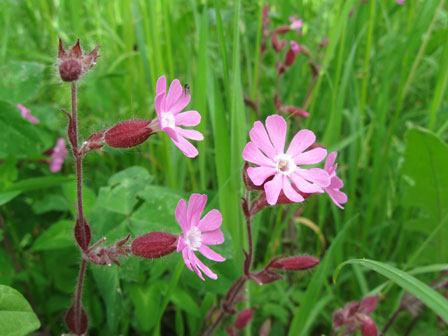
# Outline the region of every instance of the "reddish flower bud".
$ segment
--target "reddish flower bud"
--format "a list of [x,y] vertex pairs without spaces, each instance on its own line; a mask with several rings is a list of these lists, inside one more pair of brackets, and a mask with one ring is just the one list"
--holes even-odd
[[284,64],[280,62],[277,62],[276,64],[276,68],[278,75],[282,75],[285,71],[286,69]]
[[321,261],[317,258],[312,256],[295,256],[287,258],[278,260],[270,264],[270,268],[295,271],[304,270],[312,268],[316,266]]
[[286,41],[279,41],[277,37],[277,34],[273,33],[271,35],[272,45],[274,49],[276,52],[280,52],[285,46],[286,45]]
[[[75,226],[74,231],[75,238],[78,244],[82,249],[82,250],[86,250],[87,249],[91,239],[91,231],[89,226],[85,220],[86,219],[80,220],[79,218],[76,222]],[[83,235],[81,225],[83,225],[84,226],[85,240],[84,242]]]
[[80,151],[83,155],[90,151],[103,148],[105,141],[105,134],[106,130],[104,130],[91,135],[88,139],[88,140],[83,143]]
[[278,35],[284,34],[290,31],[290,25],[283,25],[279,27],[274,30],[275,35],[276,34],[280,34]]
[[378,334],[377,328],[375,323],[371,317],[365,315],[364,314],[363,319],[361,326],[361,332],[363,336],[377,336]]
[[358,311],[363,313],[366,314],[370,314],[375,308],[378,301],[378,296],[376,295],[372,296],[369,296],[364,298],[360,303],[358,309]]
[[278,280],[282,280],[285,279],[281,275],[269,270],[270,269],[263,269],[262,271],[255,273],[250,273],[249,275],[250,279],[251,279],[260,285],[271,283]]
[[75,313],[75,309],[72,305],[68,310],[65,316],[65,322],[68,329],[72,332],[77,335],[81,335],[85,333],[87,331],[88,325],[88,318],[86,313],[84,309],[81,307],[79,323]]
[[296,58],[296,53],[291,49],[290,48],[286,54],[285,59],[285,65],[288,67],[292,66]]
[[137,146],[147,140],[149,136],[155,133],[152,127],[152,121],[142,120],[128,120],[119,123],[111,128],[105,131],[104,137],[105,141],[109,146],[117,148],[127,148]]
[[278,109],[280,113],[287,115],[291,115],[293,117],[300,117],[304,118],[309,117],[309,113],[302,109],[298,107],[293,106],[289,106],[283,105],[285,106],[282,106]]
[[237,331],[233,329],[231,325],[227,325],[225,329],[226,329],[227,334],[230,336],[237,336]]
[[73,47],[67,52],[63,47],[62,41],[59,37],[59,42],[58,57],[60,62],[59,67],[59,72],[62,80],[69,82],[78,80],[82,75],[86,73],[90,70],[92,66],[96,64],[96,59],[99,57],[97,53],[99,45],[90,52],[87,56],[83,56],[82,49],[81,51],[79,39],[74,47]]
[[268,13],[269,9],[269,6],[266,4],[263,8],[262,16],[262,20],[265,21],[267,18]]
[[245,309],[240,313],[235,321],[234,325],[236,329],[242,329],[250,322],[253,317],[254,310],[252,309]]
[[159,258],[163,256],[167,255],[173,252],[176,248],[177,236],[168,233],[158,232],[152,232],[139,237],[135,239],[132,243],[131,249],[133,254],[145,258]]

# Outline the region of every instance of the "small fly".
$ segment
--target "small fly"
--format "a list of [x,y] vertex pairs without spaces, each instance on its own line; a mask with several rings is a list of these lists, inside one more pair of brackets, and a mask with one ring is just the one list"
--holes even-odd
[[190,88],[189,84],[185,84],[184,87],[184,91],[185,95],[189,95],[190,93]]

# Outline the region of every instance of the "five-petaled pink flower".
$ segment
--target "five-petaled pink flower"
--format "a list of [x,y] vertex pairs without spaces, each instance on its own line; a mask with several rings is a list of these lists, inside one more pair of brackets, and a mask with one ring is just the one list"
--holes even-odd
[[67,157],[68,151],[66,148],[66,144],[64,138],[59,138],[57,141],[56,145],[53,149],[51,155],[52,159],[49,163],[51,172],[57,172],[61,170],[63,163]]
[[288,18],[291,23],[290,26],[290,30],[295,30],[298,32],[296,33],[302,34],[301,28],[303,27],[303,20],[301,19],[297,19],[296,16],[292,16]]
[[31,111],[24,106],[20,104],[17,104],[16,106],[20,111],[23,118],[34,124],[38,124],[39,122],[39,120],[35,117],[31,115]]
[[199,124],[201,120],[200,114],[196,111],[187,111],[180,113],[189,103],[191,98],[190,94],[186,92],[181,85],[178,79],[173,80],[170,86],[168,93],[166,93],[166,80],[165,76],[161,76],[158,80],[156,86],[156,91],[155,106],[158,117],[158,123],[157,127],[168,134],[176,146],[188,157],[192,158],[198,156],[198,150],[186,139],[199,140],[203,140],[203,135],[199,132],[195,130],[181,128],[177,126],[195,126]]
[[339,190],[341,188],[344,186],[343,182],[340,178],[336,176],[337,162],[335,165],[335,161],[337,157],[337,152],[333,152],[328,155],[324,169],[329,174],[330,178],[330,184],[326,187],[324,187],[324,191],[329,195],[332,200],[339,208],[344,209],[341,205],[347,202],[347,195]]
[[177,252],[182,251],[183,258],[186,265],[191,271],[195,271],[198,276],[203,280],[205,280],[201,272],[201,270],[211,279],[217,279],[217,275],[201,262],[201,260],[195,255],[195,251],[199,251],[203,256],[211,260],[220,262],[225,261],[225,258],[215,252],[206,245],[218,245],[224,242],[224,237],[220,227],[222,223],[222,216],[218,209],[214,209],[209,212],[201,219],[201,216],[207,201],[207,195],[193,194],[190,196],[188,208],[185,200],[181,199],[178,203],[175,214],[177,220],[182,228],[183,234],[179,235],[177,246]]
[[[267,200],[270,205],[275,205],[282,190],[288,199],[294,202],[301,202],[305,199],[296,190],[305,193],[323,193],[323,188],[330,184],[330,177],[326,171],[319,168],[304,169],[298,166],[316,164],[323,160],[328,152],[322,148],[316,148],[305,152],[315,141],[315,134],[309,130],[301,130],[293,138],[286,152],[284,151],[287,132],[287,125],[285,119],[278,115],[271,115],[266,120],[267,133],[261,121],[256,121],[249,134],[252,141],[247,144],[242,155],[245,160],[259,166],[257,167],[249,167],[247,172],[254,185],[264,185]],[[270,176],[275,176],[272,180],[264,183]],[[297,189],[291,185],[291,180]]]

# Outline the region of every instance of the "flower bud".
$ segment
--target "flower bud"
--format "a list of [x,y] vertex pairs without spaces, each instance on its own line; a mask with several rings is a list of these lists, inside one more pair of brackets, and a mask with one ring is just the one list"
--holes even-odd
[[[87,250],[91,240],[91,231],[89,226],[85,220],[86,219],[78,219],[76,222],[74,230],[74,235],[76,240],[78,244],[81,248],[83,250]],[[85,241],[83,240],[82,225],[84,226]]]
[[284,34],[290,31],[290,26],[288,25],[283,25],[279,27],[274,30],[275,35],[276,34],[280,34],[278,35]]
[[249,166],[247,162],[246,161],[243,168],[242,175],[243,181],[246,186],[248,190],[262,190],[264,189],[263,185],[259,186],[256,186],[251,180],[248,175],[247,170]]
[[71,306],[68,310],[65,316],[65,322],[68,329],[72,332],[77,335],[81,335],[85,333],[86,333],[88,326],[88,319],[87,315],[85,311],[82,307],[80,307],[81,311],[80,313],[81,319],[80,317],[80,322],[78,325],[77,320],[75,315],[75,311],[73,306]]
[[105,141],[109,146],[117,148],[127,148],[137,146],[147,140],[149,136],[155,133],[151,125],[152,121],[144,120],[128,120],[119,123],[111,128],[105,131],[104,137]]
[[271,283],[278,280],[282,280],[285,279],[281,275],[274,272],[266,268],[259,272],[255,273],[250,273],[249,277],[254,281],[260,285]]
[[375,323],[371,317],[364,315],[363,317],[363,321],[361,325],[361,334],[364,336],[377,336],[378,334],[377,328]]
[[234,325],[236,329],[242,329],[250,322],[253,317],[254,310],[252,309],[245,309],[240,313],[235,321]]
[[168,233],[158,232],[151,232],[139,237],[135,239],[132,243],[131,249],[133,254],[145,258],[159,258],[169,254],[176,250],[177,236]]
[[274,49],[276,52],[280,52],[286,45],[286,41],[279,41],[277,37],[277,34],[273,33],[271,35],[272,45]]
[[364,298],[360,303],[358,309],[358,311],[363,313],[366,314],[370,314],[374,310],[376,306],[378,301],[378,296],[376,295],[372,295],[374,296],[369,296]]
[[62,40],[59,37],[59,43],[58,58],[60,63],[59,66],[59,72],[62,80],[68,82],[75,81],[79,79],[82,75],[86,73],[90,70],[92,66],[96,64],[96,60],[99,56],[97,54],[98,49],[99,45],[90,52],[87,56],[83,56],[82,49],[81,51],[79,39],[78,40],[75,46],[74,46],[68,51],[63,48]]
[[106,130],[104,130],[91,135],[88,139],[88,140],[83,143],[80,151],[83,155],[90,151],[103,148],[105,141],[105,134]]
[[288,106],[284,105],[279,108],[279,112],[286,115],[290,115],[292,117],[300,117],[304,118],[309,117],[309,113],[302,109],[298,107],[292,106]]
[[315,267],[320,261],[319,259],[312,256],[295,256],[287,258],[283,259],[280,259],[270,264],[270,268],[285,270],[296,271],[309,269]]

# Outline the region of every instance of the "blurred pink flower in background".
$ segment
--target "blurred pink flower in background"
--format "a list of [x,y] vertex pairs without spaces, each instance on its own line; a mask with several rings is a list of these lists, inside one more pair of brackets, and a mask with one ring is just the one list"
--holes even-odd
[[[330,183],[329,175],[325,170],[318,168],[303,169],[298,165],[308,165],[320,163],[328,153],[325,148],[315,148],[305,152],[315,141],[315,134],[309,130],[301,130],[293,138],[286,152],[284,151],[287,132],[287,125],[285,119],[278,115],[271,115],[266,120],[267,133],[264,126],[260,121],[256,121],[249,134],[252,141],[247,144],[242,155],[245,160],[259,166],[257,167],[248,167],[247,172],[254,185],[262,185],[269,177],[274,176],[274,178],[264,184],[267,201],[270,205],[276,204],[282,190],[288,199],[294,202],[301,202],[305,199],[298,191],[305,193],[324,193],[323,187],[327,187]],[[297,189],[292,186],[291,180]]]
[[291,23],[289,27],[290,29],[291,30],[295,30],[298,32],[296,33],[302,34],[303,20],[301,19],[297,19],[297,17],[296,16],[292,16],[288,18]]
[[333,152],[328,155],[325,165],[324,170],[329,174],[330,178],[330,184],[324,188],[325,191],[339,208],[344,209],[341,205],[347,202],[347,195],[339,190],[341,188],[344,186],[343,181],[338,177],[336,175],[337,164],[334,163],[337,157],[337,152]]
[[402,5],[405,3],[405,0],[396,0],[397,4]]
[[66,144],[64,138],[59,138],[57,141],[56,145],[53,149],[51,155],[52,159],[49,163],[51,172],[57,172],[61,170],[63,163],[67,157],[68,151],[66,148]]
[[16,106],[20,111],[23,118],[34,124],[38,124],[39,122],[39,120],[35,117],[31,115],[31,111],[24,106],[20,104],[17,104]]
[[183,234],[179,235],[177,246],[177,252],[182,251],[183,258],[186,265],[191,271],[195,271],[199,278],[205,280],[201,272],[201,269],[209,278],[217,280],[218,276],[202,263],[200,259],[195,255],[195,251],[199,251],[203,256],[211,260],[221,262],[226,259],[212,250],[206,245],[216,245],[224,242],[224,236],[220,228],[222,221],[222,216],[218,209],[214,209],[209,212],[201,219],[201,216],[207,201],[207,195],[196,194],[192,194],[189,199],[188,208],[185,200],[181,199],[178,203],[175,214],[177,220],[182,228]]
[[199,132],[195,130],[181,128],[177,126],[195,126],[199,124],[201,120],[201,115],[196,111],[187,111],[180,113],[189,103],[191,99],[190,94],[184,90],[178,79],[173,80],[170,86],[168,93],[166,93],[166,80],[165,76],[161,76],[158,80],[156,86],[156,91],[155,106],[158,117],[158,128],[168,134],[176,146],[188,157],[192,158],[198,156],[198,150],[186,139],[199,140],[203,140],[203,135]]

